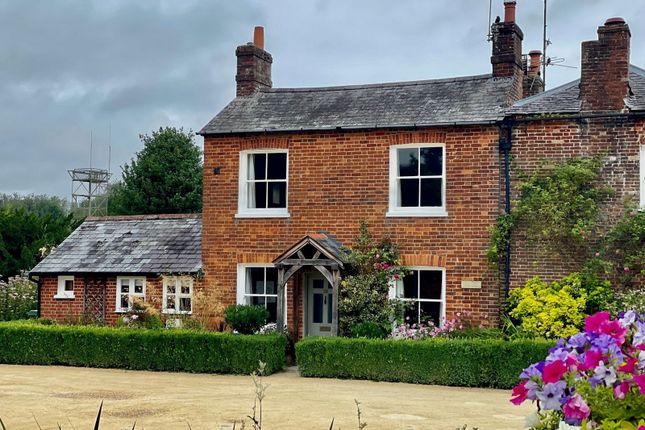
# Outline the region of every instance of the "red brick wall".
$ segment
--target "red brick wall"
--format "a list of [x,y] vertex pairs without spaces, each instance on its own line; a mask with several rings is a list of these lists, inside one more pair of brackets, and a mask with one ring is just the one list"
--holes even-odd
[[[390,236],[406,257],[406,265],[421,261],[439,263],[446,268],[447,290],[447,316],[464,309],[471,310],[478,319],[492,321],[497,320],[500,291],[496,275],[487,265],[485,254],[489,241],[488,228],[498,216],[499,170],[498,131],[496,126],[480,127],[471,126],[416,131],[392,130],[282,134],[254,136],[206,137],[204,145],[204,174],[202,254],[207,283],[226,305],[236,302],[236,284],[237,264],[244,262],[270,262],[306,234],[320,230],[327,230],[346,245],[351,245],[357,233],[360,220],[367,220],[375,237]],[[438,142],[446,144],[447,204],[448,218],[387,218],[389,179],[389,147],[396,144]],[[257,148],[285,148],[289,150],[289,188],[288,192],[289,218],[237,219],[239,151]],[[462,290],[461,280],[482,280],[482,290]],[[289,313],[290,325],[294,325],[292,303]],[[214,167],[221,167],[219,176],[213,173]]]
[[[572,121],[542,121],[519,125],[514,129],[513,144],[512,183],[517,185],[517,175],[520,170],[530,172],[540,168],[540,163],[545,159],[561,161],[575,157],[585,156],[602,155],[604,162],[602,175],[606,183],[615,191],[602,216],[604,229],[608,229],[620,214],[626,200],[639,198],[639,148],[645,141],[645,120],[631,120],[623,118],[613,118]],[[511,287],[521,286],[531,277],[538,275],[548,280],[554,280],[581,268],[581,261],[570,258],[551,257],[543,255],[530,247],[522,240],[520,231],[513,239]]]
[[[73,322],[78,321],[79,317],[84,314],[84,303],[85,283],[86,277],[83,275],[77,275],[74,279],[74,299],[57,299],[53,297],[57,294],[58,276],[42,276],[40,281],[41,289],[41,317],[52,319],[59,322]],[[109,276],[105,278],[106,282],[105,315],[106,323],[114,325],[121,314],[116,312],[116,276]],[[154,277],[148,276],[146,279],[146,300],[154,305],[157,309],[161,310],[162,306],[162,277]]]

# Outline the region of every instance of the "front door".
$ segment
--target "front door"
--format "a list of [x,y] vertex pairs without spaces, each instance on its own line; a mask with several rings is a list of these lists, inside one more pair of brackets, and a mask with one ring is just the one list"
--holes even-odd
[[312,273],[307,276],[307,335],[312,336],[332,336],[333,310],[333,296],[332,287],[322,274],[318,273]]

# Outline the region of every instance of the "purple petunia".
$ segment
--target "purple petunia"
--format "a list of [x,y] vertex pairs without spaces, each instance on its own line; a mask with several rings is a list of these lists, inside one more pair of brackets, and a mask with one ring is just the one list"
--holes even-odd
[[562,405],[562,400],[564,400],[564,390],[566,387],[566,381],[557,381],[559,382],[545,384],[542,390],[537,392],[537,396],[541,403],[542,408],[545,410],[560,410]]

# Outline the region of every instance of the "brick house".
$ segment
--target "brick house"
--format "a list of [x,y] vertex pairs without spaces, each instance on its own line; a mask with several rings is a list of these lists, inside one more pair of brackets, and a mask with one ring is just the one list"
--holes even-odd
[[[538,274],[553,278],[574,268],[575,262],[550,261],[545,264],[520,243],[514,243],[507,271],[492,269],[486,259],[490,227],[509,206],[515,172],[508,161],[513,158],[519,167],[531,169],[543,158],[561,159],[609,150],[608,180],[620,190],[616,199],[643,193],[642,142],[645,105],[645,72],[629,65],[629,27],[616,19],[599,28],[599,41],[583,43],[582,80],[545,92],[539,75],[540,53],[531,50],[526,61],[522,54],[523,33],[515,21],[515,1],[505,1],[505,20],[494,24],[491,74],[447,79],[323,88],[272,88],[271,73],[272,57],[264,48],[263,30],[257,27],[254,42],[237,47],[237,96],[199,132],[204,138],[203,212],[201,218],[201,270],[178,272],[204,275],[195,283],[223,304],[244,303],[265,306],[279,327],[284,323],[296,336],[336,334],[338,327],[338,287],[346,263],[344,249],[352,244],[361,221],[367,221],[375,237],[390,236],[411,274],[392,287],[391,295],[412,303],[408,315],[413,321],[433,319],[437,323],[459,311],[469,310],[477,321],[495,325],[506,289]],[[42,272],[52,258],[66,260],[66,242],[72,242],[76,232],[31,272],[39,277],[42,316],[61,318],[53,287],[60,276],[85,273],[83,267],[71,262],[64,273]],[[173,276],[177,268],[156,267],[145,278],[163,284],[164,275]],[[106,285],[117,282],[120,269],[115,264]],[[107,287],[107,303],[115,302],[116,292]],[[86,288],[74,277],[73,290]],[[100,222],[119,224],[127,221],[117,219]],[[75,309],[81,310],[84,302],[76,300]]]

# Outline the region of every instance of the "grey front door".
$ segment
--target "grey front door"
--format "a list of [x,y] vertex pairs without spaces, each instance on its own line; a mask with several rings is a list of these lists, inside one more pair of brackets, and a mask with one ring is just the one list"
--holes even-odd
[[333,317],[333,294],[332,287],[322,274],[318,273],[312,273],[307,276],[307,335],[312,336],[329,336],[333,335],[332,329]]

